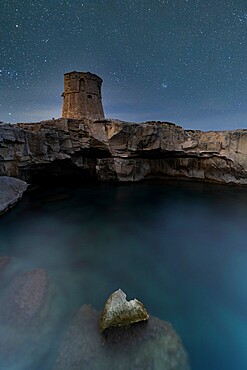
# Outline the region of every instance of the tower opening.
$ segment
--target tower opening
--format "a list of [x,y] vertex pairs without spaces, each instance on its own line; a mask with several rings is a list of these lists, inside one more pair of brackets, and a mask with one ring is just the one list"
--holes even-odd
[[82,77],[79,82],[79,91],[81,91],[81,92],[85,90],[85,81]]

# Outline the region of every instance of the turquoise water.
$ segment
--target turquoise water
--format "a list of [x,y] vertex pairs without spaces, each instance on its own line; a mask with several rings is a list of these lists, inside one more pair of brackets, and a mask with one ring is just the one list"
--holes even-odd
[[[47,269],[53,283],[54,299],[50,325],[59,322],[63,326],[82,304],[89,303],[100,310],[106,298],[113,291],[121,287],[129,298],[139,298],[151,314],[171,322],[182,339],[189,354],[192,370],[247,370],[247,189],[236,187],[177,182],[163,183],[144,183],[123,185],[89,184],[79,188],[40,189],[29,191],[15,208],[0,218],[0,254],[12,256],[11,273],[22,272],[41,267]],[[56,340],[60,333],[57,329],[52,340],[53,346],[42,361],[41,370],[49,369],[56,353]],[[27,369],[25,362],[12,369]],[[29,368],[38,369],[36,365]]]

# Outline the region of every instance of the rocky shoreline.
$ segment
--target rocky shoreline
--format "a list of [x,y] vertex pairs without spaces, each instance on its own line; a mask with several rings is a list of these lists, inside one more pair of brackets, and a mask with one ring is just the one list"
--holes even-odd
[[0,176],[12,176],[31,183],[37,183],[54,178],[61,179],[65,177],[106,181],[138,181],[146,179],[158,179],[170,177],[190,179],[208,182],[229,183],[247,185],[247,130],[221,131],[204,132],[197,130],[186,130],[174,124],[162,122],[131,123],[114,120],[91,121],[87,119],[62,119],[44,121],[37,123],[26,123],[14,125],[2,124],[0,128]]
[[166,122],[129,123],[116,120],[106,120],[92,121],[88,119],[60,119],[32,123],[20,123],[16,125],[0,124],[0,213],[4,212],[18,201],[27,187],[27,183],[33,184],[50,183],[54,180],[60,184],[67,182],[74,183],[88,181],[134,182],[143,180],[177,178],[207,182],[215,182],[225,184],[247,185],[247,130],[219,131],[204,132],[197,130],[186,130],[179,126]]

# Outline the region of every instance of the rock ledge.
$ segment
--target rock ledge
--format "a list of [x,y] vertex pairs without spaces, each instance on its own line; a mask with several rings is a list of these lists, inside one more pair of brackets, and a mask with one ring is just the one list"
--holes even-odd
[[186,130],[179,126],[168,122],[156,122],[132,123],[113,120],[90,121],[89,119],[61,119],[28,124],[8,125],[0,125],[0,176],[12,176],[31,183],[49,182],[51,178],[62,179],[66,177],[72,181],[72,176],[84,180],[89,178],[94,180],[107,181],[138,181],[146,179],[158,179],[172,177],[197,180],[208,182],[231,183],[247,185],[247,130],[217,131],[205,132],[197,130]]

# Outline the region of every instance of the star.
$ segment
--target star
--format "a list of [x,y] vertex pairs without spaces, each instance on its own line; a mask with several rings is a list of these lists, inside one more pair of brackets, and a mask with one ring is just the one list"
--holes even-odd
[[[222,115],[216,128],[220,129],[228,121],[241,128],[244,124],[245,119],[236,120],[236,116],[247,116],[246,98],[247,94],[247,75],[245,59],[245,52],[247,48],[247,36],[246,32],[247,16],[245,1],[236,2],[232,0],[208,2],[195,0],[183,0],[179,1],[165,0],[149,1],[116,0],[111,8],[106,0],[76,1],[60,0],[56,2],[14,1],[2,0],[0,18],[2,27],[0,48],[1,60],[1,89],[5,92],[1,97],[0,116],[8,118],[9,101],[13,100],[20,120],[29,121],[36,110],[41,113],[37,118],[43,119],[61,114],[61,101],[57,99],[63,88],[63,74],[72,70],[90,71],[102,77],[104,81],[102,92],[106,116],[116,116],[120,119],[128,119],[131,111],[131,120],[138,120],[154,118],[160,120],[166,119],[179,123],[183,126],[195,124],[200,130],[216,121],[213,109],[204,111],[201,107],[210,105],[213,97],[215,106],[221,106]],[[27,111],[21,107],[29,104],[32,98],[32,110]],[[162,107],[157,114],[157,106]],[[46,96],[49,89],[49,102]],[[184,114],[186,106],[186,118]],[[151,117],[153,111],[155,117]]]
[[168,88],[168,84],[167,83],[163,83],[162,82],[161,87],[165,89]]

